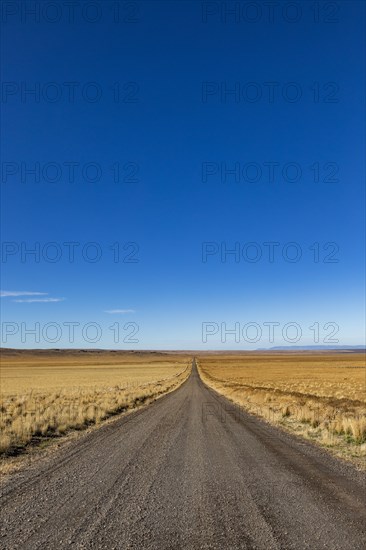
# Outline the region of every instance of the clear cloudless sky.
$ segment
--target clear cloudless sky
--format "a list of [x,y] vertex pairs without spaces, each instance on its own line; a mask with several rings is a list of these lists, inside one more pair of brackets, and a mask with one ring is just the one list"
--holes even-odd
[[[334,328],[339,344],[363,344],[364,325],[365,85],[365,5],[363,1],[316,2],[277,2],[271,13],[266,2],[215,2],[157,0],[142,2],[77,2],[73,17],[61,1],[32,15],[33,2],[4,2],[2,6],[2,290],[2,345],[9,347],[88,347],[194,349],[250,349],[269,346],[327,344]],[[278,323],[270,340],[268,322]],[[241,331],[236,336],[223,333],[236,327]],[[269,242],[275,243],[273,259],[269,257]],[[286,323],[297,323],[288,328],[288,338],[283,336]],[[67,323],[76,323],[72,339]],[[319,324],[319,339],[315,338],[314,322]],[[73,262],[68,250],[75,243]],[[240,256],[224,252],[236,248]],[[294,338],[300,326],[301,339]],[[230,173],[235,166],[240,175]]]

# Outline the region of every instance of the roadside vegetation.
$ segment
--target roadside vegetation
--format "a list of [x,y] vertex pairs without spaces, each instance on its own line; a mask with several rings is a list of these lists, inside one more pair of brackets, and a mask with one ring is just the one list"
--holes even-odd
[[366,379],[365,356],[360,353],[310,352],[296,353],[273,353],[248,354],[209,355],[200,357],[198,363],[200,374],[205,383],[248,411],[301,436],[314,440],[320,444],[331,449],[339,456],[361,463],[366,455],[366,426],[365,387]]
[[187,379],[191,370],[191,359],[184,355],[108,352],[79,352],[69,353],[21,352],[17,354],[3,354],[1,364],[0,437],[0,453],[4,457],[18,455],[30,445],[37,445],[51,438],[60,437],[74,430],[81,430],[89,426],[100,423],[111,416],[122,413],[153,401],[160,396],[175,389]]

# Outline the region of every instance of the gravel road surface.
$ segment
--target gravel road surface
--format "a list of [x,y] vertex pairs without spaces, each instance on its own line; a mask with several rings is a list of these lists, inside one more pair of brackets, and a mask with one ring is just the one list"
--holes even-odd
[[213,549],[356,550],[365,548],[365,475],[309,443],[287,434],[244,412],[206,387],[200,379],[194,363],[191,377],[178,389],[145,408],[120,418],[82,436],[53,454],[5,480],[2,489],[0,546],[4,549],[157,549]]

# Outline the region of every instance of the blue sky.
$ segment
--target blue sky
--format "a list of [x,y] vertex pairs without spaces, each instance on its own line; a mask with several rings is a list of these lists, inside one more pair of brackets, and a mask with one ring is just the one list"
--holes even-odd
[[[37,22],[25,8],[33,3],[13,3],[14,13],[3,13],[2,62],[2,285],[2,345],[10,347],[93,347],[177,349],[251,349],[265,346],[326,344],[334,328],[339,344],[363,344],[364,327],[364,151],[365,147],[364,2],[352,1],[319,4],[319,13],[313,14],[311,2],[295,2],[296,11],[288,11],[283,1],[270,16],[265,2],[256,2],[257,12],[248,11],[248,2],[119,2],[119,22],[114,21],[116,2],[95,2],[98,13],[84,1],[75,10],[73,22],[62,1],[58,12],[39,12]],[[267,323],[276,323],[275,337],[270,341]],[[65,323],[77,323],[73,339]],[[236,14],[224,13],[233,4],[240,5]],[[235,328],[235,335],[225,335],[225,331]]]

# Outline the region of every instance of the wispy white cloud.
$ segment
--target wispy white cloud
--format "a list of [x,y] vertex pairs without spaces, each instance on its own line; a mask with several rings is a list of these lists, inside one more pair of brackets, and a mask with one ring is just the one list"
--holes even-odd
[[114,314],[124,314],[135,313],[135,310],[131,309],[114,309],[110,310],[105,310],[105,313]]
[[21,303],[31,303],[40,302],[44,303],[53,302],[60,302],[65,300],[65,298],[54,298],[48,297],[50,298],[39,298],[23,299],[19,299],[13,300],[14,302]]
[[[32,296],[32,298],[23,298],[12,300],[13,302],[22,303],[30,303],[41,302],[45,303],[54,302],[60,302],[65,300],[65,298],[52,298],[54,297],[38,298],[40,296],[46,296],[49,294],[45,292],[23,291],[9,291],[1,290],[0,295],[2,297],[13,297]],[[33,298],[35,295],[37,298]]]
[[44,292],[22,291],[9,291],[1,290],[0,292],[0,296],[3,297],[8,297],[27,296],[41,296],[49,294]]

